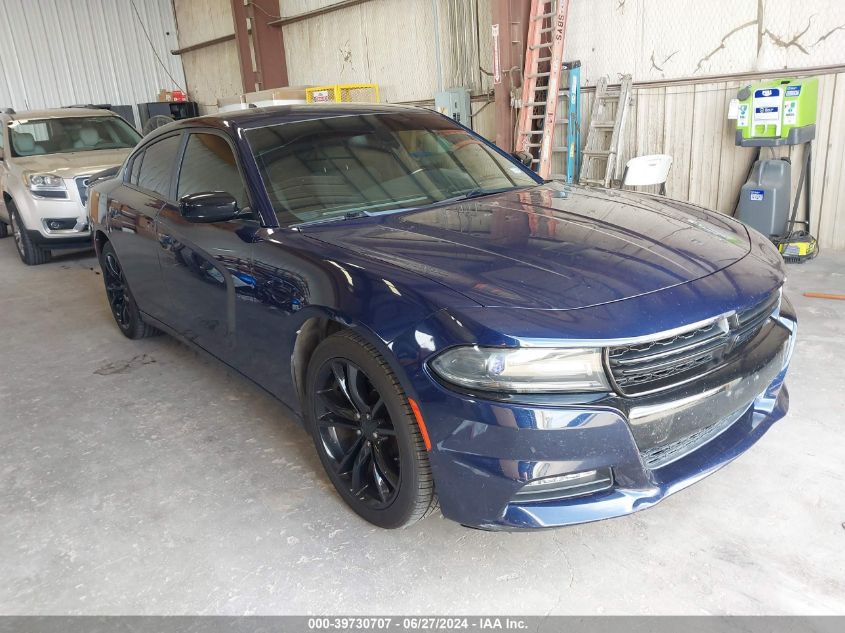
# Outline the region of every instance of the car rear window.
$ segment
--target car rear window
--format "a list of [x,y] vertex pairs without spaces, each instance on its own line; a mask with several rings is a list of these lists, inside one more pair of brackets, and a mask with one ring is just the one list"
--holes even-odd
[[158,194],[161,198],[170,199],[171,179],[181,141],[181,135],[175,135],[154,143],[146,147],[138,175],[137,187]]
[[131,169],[129,179],[130,184],[138,185],[138,179],[140,171],[144,156],[144,150],[135,155],[132,159],[131,164]]

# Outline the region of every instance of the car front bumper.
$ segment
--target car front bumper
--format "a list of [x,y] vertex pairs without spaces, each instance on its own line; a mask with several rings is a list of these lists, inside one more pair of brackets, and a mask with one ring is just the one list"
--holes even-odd
[[[50,198],[32,195],[28,190],[18,191],[14,197],[15,205],[28,236],[33,243],[45,249],[78,248],[87,248],[92,246],[92,236],[85,206],[73,179],[66,179],[67,198]],[[61,221],[62,228],[52,229],[48,226],[51,220]]]
[[93,244],[91,231],[87,228],[80,230],[56,231],[48,234],[48,233],[36,230],[27,230],[27,234],[33,243],[43,248],[50,249],[78,249],[93,248]]
[[[668,403],[664,414],[680,418],[697,415],[700,427],[714,430],[661,465],[649,467],[648,453],[638,448],[634,430],[636,406],[626,411],[602,403],[558,406],[534,405],[487,400],[450,390],[438,384],[423,396],[423,417],[449,433],[440,432],[429,453],[443,515],[465,525],[490,530],[534,529],[569,525],[625,515],[653,506],[662,499],[704,478],[736,458],[759,440],[767,430],[787,413],[789,398],[784,382],[798,327],[791,308],[772,325],[780,329],[776,350],[772,344],[766,362],[745,375],[720,385],[696,385],[697,394]],[[520,501],[519,491],[540,472],[545,476],[608,469],[613,473],[613,487],[593,494],[545,501]]]

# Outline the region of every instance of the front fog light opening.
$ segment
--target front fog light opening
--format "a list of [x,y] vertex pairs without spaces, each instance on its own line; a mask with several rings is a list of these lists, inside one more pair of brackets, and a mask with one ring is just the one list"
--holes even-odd
[[611,468],[602,468],[600,469],[563,474],[536,479],[528,482],[516,494],[514,500],[518,502],[559,500],[594,494],[610,489],[613,485],[613,477]]
[[44,220],[44,224],[47,229],[51,231],[68,230],[73,230],[77,225],[79,221],[75,218],[48,218]]

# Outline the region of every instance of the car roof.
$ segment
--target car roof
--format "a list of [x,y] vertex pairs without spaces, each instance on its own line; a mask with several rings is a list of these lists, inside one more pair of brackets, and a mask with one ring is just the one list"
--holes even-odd
[[266,107],[252,107],[241,110],[228,111],[174,122],[156,130],[155,133],[166,132],[189,127],[211,127],[231,130],[238,128],[246,129],[271,125],[358,114],[379,114],[403,112],[422,112],[420,107],[386,104],[342,103],[344,104],[300,104]]
[[47,119],[96,116],[118,116],[113,112],[103,109],[85,108],[70,107],[66,108],[60,108],[25,111],[20,111],[6,115],[11,120]]
[[411,111],[420,109],[412,106],[389,104],[355,103],[319,103],[315,104],[296,104],[266,107],[251,107],[244,109],[218,113],[213,117],[225,118],[243,125],[249,122],[271,123],[278,119],[294,121],[313,120],[333,116],[341,116],[351,114],[377,114],[404,111]]

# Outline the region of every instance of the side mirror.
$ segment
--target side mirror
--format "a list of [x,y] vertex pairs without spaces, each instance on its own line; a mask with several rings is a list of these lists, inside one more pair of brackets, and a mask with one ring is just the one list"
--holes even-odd
[[239,216],[240,210],[237,202],[233,196],[224,192],[214,191],[216,192],[204,192],[185,195],[179,201],[180,213],[187,221],[195,223],[208,223],[229,221]]
[[522,164],[527,167],[531,167],[533,158],[533,156],[527,152],[521,151],[516,152],[512,152],[511,156],[518,160]]
[[102,171],[92,174],[89,178],[89,186],[96,181],[101,180],[110,179],[116,176],[120,171],[122,165],[117,165]]

